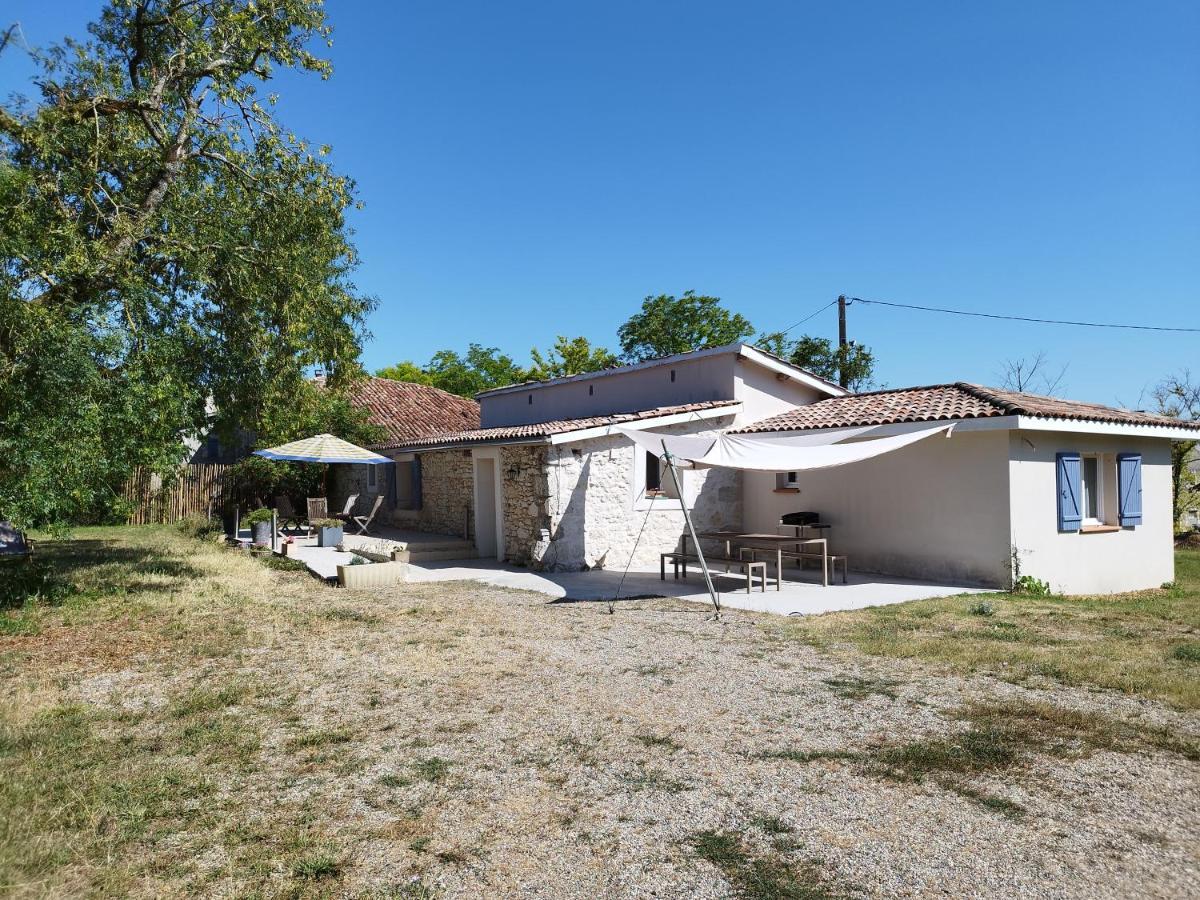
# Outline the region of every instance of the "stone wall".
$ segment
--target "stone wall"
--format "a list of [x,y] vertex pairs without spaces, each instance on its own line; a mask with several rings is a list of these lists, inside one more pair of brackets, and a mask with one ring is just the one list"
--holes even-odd
[[538,567],[540,560],[538,550],[539,544],[544,545],[551,524],[547,511],[546,448],[542,446],[501,447],[500,470],[503,479],[502,490],[505,556],[510,562]]
[[350,494],[359,494],[359,496],[350,514],[366,516],[370,511],[377,496],[384,495],[385,501],[376,518],[376,522],[387,522],[389,512],[386,500],[394,467],[387,465],[376,466],[376,484],[372,489],[368,485],[370,467],[366,465],[354,465],[338,464],[330,465],[327,483],[329,508],[330,513],[341,513]]
[[393,518],[397,525],[424,531],[466,537],[470,537],[473,529],[473,476],[472,461],[469,450],[451,449],[420,453],[422,493],[420,510],[397,510]]
[[[535,548],[534,563],[550,570],[576,570],[584,568],[624,569],[632,558],[633,569],[658,569],[660,553],[677,549],[686,528],[681,509],[637,509],[638,493],[634,483],[636,470],[635,449],[624,437],[607,437],[549,449],[546,468],[550,539]],[[685,475],[685,492],[690,499],[689,507],[697,531],[741,528],[741,472],[727,469],[689,470]],[[724,427],[726,419],[662,429],[667,433],[686,434]],[[669,507],[668,501],[654,501]]]

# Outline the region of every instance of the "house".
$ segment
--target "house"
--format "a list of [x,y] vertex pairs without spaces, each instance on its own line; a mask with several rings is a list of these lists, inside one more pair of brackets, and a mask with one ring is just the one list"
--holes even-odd
[[[755,347],[735,343],[597,372],[494,389],[479,394],[479,426],[388,440],[374,449],[395,460],[389,516],[396,526],[470,537],[480,555],[542,569],[657,568],[659,553],[676,549],[684,530],[683,507],[688,508],[698,530],[776,531],[782,513],[817,511],[837,552],[850,555],[855,570],[991,587],[1007,587],[1016,573],[1031,575],[1067,592],[1110,592],[1157,586],[1173,579],[1169,441],[1196,435],[1200,426],[1137,412],[958,383],[854,394]],[[852,465],[793,474],[721,468],[683,469],[678,488],[654,454],[639,448],[613,426],[670,435],[718,432],[750,436],[818,435],[814,440],[867,440],[928,428],[930,423],[953,424],[952,436],[930,438]]]
[[[431,386],[370,376],[355,379],[347,388],[348,399],[354,406],[367,410],[367,421],[383,430],[385,446],[421,439],[428,436],[478,427],[480,419],[479,405],[476,401],[455,395]],[[403,484],[395,481],[395,466],[339,465],[330,467],[329,489],[334,502],[330,507],[340,509],[350,494],[360,495],[355,508],[359,513],[368,514],[376,497],[382,495],[388,499],[387,508],[408,502],[412,486],[407,473]]]

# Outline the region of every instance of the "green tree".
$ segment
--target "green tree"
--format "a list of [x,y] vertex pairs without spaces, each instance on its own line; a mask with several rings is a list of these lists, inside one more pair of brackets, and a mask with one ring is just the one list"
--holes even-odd
[[548,379],[601,370],[617,364],[619,359],[605,347],[592,347],[586,337],[579,336],[572,339],[559,335],[554,344],[544,355],[535,347],[531,352],[533,364],[528,374],[530,378],[541,379]]
[[398,381],[429,385],[433,383],[430,374],[413,362],[407,360],[376,370],[375,376]]
[[852,342],[845,347],[836,346],[828,339],[805,335],[793,341],[781,333],[759,335],[755,342],[757,346],[817,375],[839,384],[844,372],[846,388],[856,391],[868,388],[873,384],[875,361],[873,352],[865,346]]
[[644,299],[640,312],[631,317],[618,329],[623,358],[631,363],[655,357],[682,353],[697,349],[735,343],[753,334],[755,329],[746,318],[723,308],[718,298],[687,291],[679,298],[669,295],[648,296]]
[[80,519],[109,504],[134,464],[170,467],[178,461],[181,437],[211,424],[206,409],[215,403],[218,429],[296,434],[296,398],[306,370],[318,365],[331,373],[333,391],[353,373],[372,299],[359,295],[350,278],[357,261],[345,220],[354,185],[327,165],[327,148],[314,148],[282,127],[270,112],[276,98],[259,91],[281,69],[330,75],[330,65],[306,48],[330,35],[320,0],[110,0],[85,39],[36,53],[38,98],[0,106],[0,398],[0,514],[28,524]]
[[433,386],[452,393],[471,398],[479,392],[528,380],[528,373],[514,362],[512,358],[500,352],[498,348],[487,348],[472,342],[464,356],[450,349],[437,352],[425,369]]
[[[1200,381],[1195,380],[1190,371],[1185,370],[1178,374],[1167,377],[1156,386],[1153,393],[1157,409],[1160,414],[1191,421],[1200,421]],[[1174,441],[1172,445],[1173,522],[1178,526],[1185,510],[1200,492],[1200,477],[1192,468],[1200,441]]]

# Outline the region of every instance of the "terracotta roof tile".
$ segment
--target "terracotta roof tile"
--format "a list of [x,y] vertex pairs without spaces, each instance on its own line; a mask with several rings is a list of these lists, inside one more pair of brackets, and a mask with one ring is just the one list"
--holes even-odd
[[480,420],[479,404],[474,400],[458,396],[431,386],[368,376],[355,381],[348,388],[349,399],[356,406],[368,409],[368,420],[385,431],[384,441],[372,446],[387,446],[432,435],[478,427]]
[[1104,406],[958,382],[958,383],[872,392],[828,399],[794,409],[739,429],[738,433],[788,431],[889,424],[894,423],[967,419],[1014,415],[1151,426],[1192,428],[1200,430],[1200,423],[1183,421],[1167,417]]
[[635,412],[527,424],[448,432],[379,446],[374,449],[398,449],[535,439],[612,424],[621,424],[672,415],[701,411],[739,404],[738,400],[720,400],[654,408]]

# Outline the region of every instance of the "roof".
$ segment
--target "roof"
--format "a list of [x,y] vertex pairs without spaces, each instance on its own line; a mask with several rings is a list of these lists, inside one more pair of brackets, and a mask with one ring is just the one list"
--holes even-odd
[[[349,383],[346,389],[348,398],[353,405],[367,409],[369,422],[384,429],[384,439],[371,447],[388,446],[433,435],[479,427],[480,411],[478,402],[431,386],[371,376],[366,376]],[[324,385],[324,378],[317,377],[317,383]]]
[[1200,429],[1200,422],[1188,422],[1164,416],[1088,403],[957,382],[957,383],[870,392],[832,398],[799,407],[739,429],[737,433],[749,433],[806,430],[913,422],[969,419],[1018,415],[1036,417],[1157,427]]
[[445,433],[380,446],[376,449],[400,449],[485,443],[498,443],[518,441],[534,441],[551,437],[555,435],[615,424],[622,424],[740,405],[740,400],[718,400],[655,408],[627,413],[616,413],[610,415],[487,428]]
[[758,361],[826,393],[837,396],[845,394],[846,390],[833,382],[796,365],[777,355],[745,343],[735,343],[713,347],[696,349],[682,353],[652,358],[625,365],[613,366],[605,369],[543,380],[532,380],[490,389],[476,394],[476,398],[484,398],[514,391],[527,390],[532,387],[541,387],[583,381],[661,366],[705,356],[714,356],[729,353],[753,359],[756,355],[762,357]]

